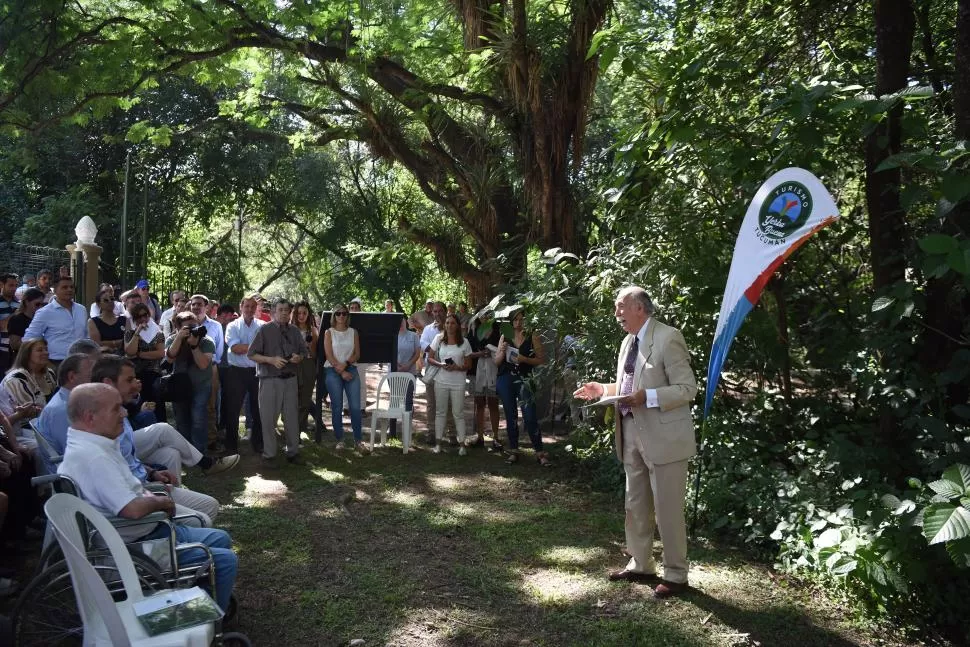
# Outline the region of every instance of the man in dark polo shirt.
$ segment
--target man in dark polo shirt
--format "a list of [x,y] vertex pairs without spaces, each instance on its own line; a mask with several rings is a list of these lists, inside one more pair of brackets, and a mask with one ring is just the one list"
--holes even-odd
[[298,393],[295,365],[307,358],[308,350],[300,331],[289,323],[292,306],[286,299],[279,299],[274,306],[274,320],[259,327],[246,355],[257,364],[257,375],[259,379],[259,393],[258,402],[262,425],[263,443],[262,463],[267,467],[275,467],[277,449],[276,424],[282,412],[286,444],[285,451],[287,461],[294,464],[302,464],[299,454]]

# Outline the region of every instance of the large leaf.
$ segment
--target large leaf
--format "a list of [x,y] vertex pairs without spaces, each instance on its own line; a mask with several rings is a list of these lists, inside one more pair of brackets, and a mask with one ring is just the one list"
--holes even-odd
[[932,504],[925,509],[923,521],[923,533],[930,545],[964,538],[970,536],[970,511],[958,506],[946,503]]
[[943,474],[944,479],[953,483],[962,489],[961,495],[965,494],[970,497],[970,466],[963,464],[955,464],[946,469]]
[[959,485],[945,479],[929,482],[928,486],[935,492],[948,500],[962,495],[964,490],[957,486]]
[[970,173],[951,171],[943,176],[942,187],[942,192],[944,197],[951,202],[956,203],[960,201],[970,194]]
[[947,254],[955,251],[958,247],[958,241],[952,236],[941,234],[931,234],[924,237],[918,241],[919,246],[924,252],[932,254]]

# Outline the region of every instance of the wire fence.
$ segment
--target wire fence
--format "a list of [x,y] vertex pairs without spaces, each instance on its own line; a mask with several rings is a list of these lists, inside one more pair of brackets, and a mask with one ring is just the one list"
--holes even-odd
[[4,259],[0,265],[0,271],[10,272],[16,274],[22,278],[29,274],[35,276],[42,270],[48,270],[55,276],[61,266],[71,267],[71,256],[67,250],[27,244],[9,242],[0,244],[0,258]]

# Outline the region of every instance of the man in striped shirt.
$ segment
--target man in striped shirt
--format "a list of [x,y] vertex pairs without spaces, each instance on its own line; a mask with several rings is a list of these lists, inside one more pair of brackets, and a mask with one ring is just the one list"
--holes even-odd
[[0,370],[4,373],[10,368],[12,361],[12,356],[9,344],[9,334],[7,330],[8,320],[15,312],[19,304],[15,296],[18,286],[18,275],[8,273],[0,276]]

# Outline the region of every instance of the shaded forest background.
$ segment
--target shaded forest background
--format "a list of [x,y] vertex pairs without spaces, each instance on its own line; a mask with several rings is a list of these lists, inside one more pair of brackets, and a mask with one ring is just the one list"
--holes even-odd
[[[840,206],[842,219],[810,242],[774,278],[735,343],[712,417],[704,428],[699,531],[745,544],[766,558],[844,589],[867,611],[963,639],[970,628],[962,603],[970,594],[970,472],[968,456],[970,205],[970,1],[809,2],[386,0],[352,3],[244,0],[109,0],[71,3],[15,0],[0,4],[0,231],[6,240],[64,245],[81,215],[98,222],[107,276],[122,274],[118,221],[128,154],[134,159],[131,194],[146,212],[149,263],[173,269],[217,265],[228,298],[251,286],[305,296],[318,307],[359,293],[375,309],[388,296],[409,311],[429,296],[463,295],[476,304],[502,292],[526,302],[544,330],[581,335],[584,378],[608,378],[618,339],[609,312],[617,288],[635,281],[650,289],[667,321],[683,329],[700,376],[706,363],[735,237],[748,202],[764,178],[786,166],[802,166],[822,178]],[[622,478],[607,449],[609,420],[593,420],[571,446],[590,477],[610,488]],[[580,262],[553,263],[558,252],[575,253]],[[549,381],[562,367],[554,362],[542,374]]]

